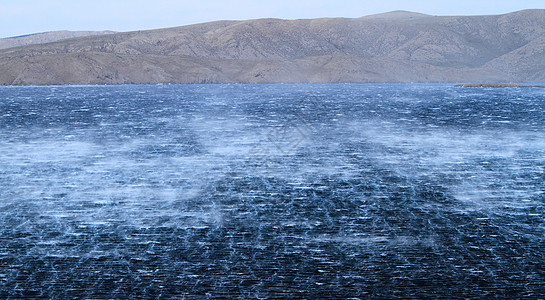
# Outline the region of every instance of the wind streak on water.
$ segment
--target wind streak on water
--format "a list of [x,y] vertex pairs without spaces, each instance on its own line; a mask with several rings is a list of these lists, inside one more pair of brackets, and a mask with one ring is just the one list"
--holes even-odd
[[0,88],[0,141],[0,297],[5,298],[37,297],[130,298],[166,297],[251,298],[288,297],[302,298],[421,297],[480,297],[493,294],[506,297],[541,297],[545,291],[544,240],[545,143],[544,94],[541,89],[465,89],[439,85],[199,85],[193,86],[15,87]]

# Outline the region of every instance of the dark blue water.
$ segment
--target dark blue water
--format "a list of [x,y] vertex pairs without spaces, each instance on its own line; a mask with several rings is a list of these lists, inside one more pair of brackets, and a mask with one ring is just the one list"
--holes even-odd
[[442,85],[184,85],[178,86],[2,87],[0,95],[0,298],[301,298],[478,298],[482,297],[545,298],[545,89],[509,89],[458,88]]

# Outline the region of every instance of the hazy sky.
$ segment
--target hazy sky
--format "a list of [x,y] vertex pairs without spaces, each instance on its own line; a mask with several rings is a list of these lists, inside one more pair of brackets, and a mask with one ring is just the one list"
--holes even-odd
[[125,31],[143,29],[150,29],[183,25],[223,19],[248,19],[270,17],[290,19],[324,17],[356,17],[395,10],[407,10],[436,15],[465,15],[498,14],[531,8],[545,8],[545,0],[385,0],[242,0],[223,1],[219,0],[193,0],[187,1],[161,0],[5,0],[0,0],[0,37],[5,37],[56,30],[104,30]]

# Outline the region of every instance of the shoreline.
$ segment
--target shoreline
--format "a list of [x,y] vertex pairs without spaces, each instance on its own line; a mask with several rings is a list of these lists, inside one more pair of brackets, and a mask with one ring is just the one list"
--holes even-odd
[[523,88],[521,87],[528,88],[545,88],[545,85],[538,85],[518,84],[514,84],[494,83],[475,83],[473,84],[458,84],[454,86],[457,87],[471,87],[492,88],[497,88],[514,87]]

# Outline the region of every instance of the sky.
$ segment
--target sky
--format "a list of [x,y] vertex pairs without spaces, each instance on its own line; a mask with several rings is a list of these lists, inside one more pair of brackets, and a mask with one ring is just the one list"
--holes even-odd
[[239,20],[271,17],[276,18],[292,19],[326,17],[356,17],[397,10],[405,10],[435,15],[473,15],[500,14],[525,9],[538,8],[545,9],[545,0],[424,0],[276,0],[272,1],[264,0],[184,0],[180,1],[170,0],[6,0],[0,0],[0,38],[57,30],[101,30],[128,31],[171,27],[220,20]]

